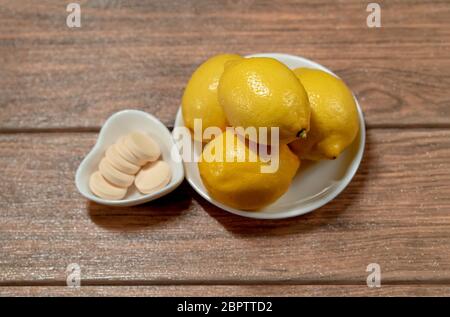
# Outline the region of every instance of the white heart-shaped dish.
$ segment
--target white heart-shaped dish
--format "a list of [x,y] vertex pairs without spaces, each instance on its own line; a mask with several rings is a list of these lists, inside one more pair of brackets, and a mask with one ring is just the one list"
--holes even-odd
[[[171,133],[162,122],[155,117],[145,112],[136,110],[124,110],[114,114],[107,119],[100,132],[96,143],[92,149],[83,160],[80,164],[77,170],[75,179],[77,188],[82,195],[88,199],[104,205],[117,206],[132,206],[148,202],[158,198],[174,190],[184,180],[184,169],[180,156],[175,157],[172,155],[179,155],[177,151],[171,151],[175,146]],[[110,200],[99,198],[92,193],[89,187],[89,179],[92,173],[98,169],[98,165],[108,147],[117,141],[120,137],[134,131],[140,131],[149,134],[160,146],[163,159],[170,165],[172,173],[171,181],[163,188],[153,193],[144,195],[137,191],[133,184],[130,188],[125,198],[121,200]]]
[[[323,206],[335,198],[348,185],[358,169],[363,156],[365,141],[365,125],[362,110],[356,98],[354,98],[358,109],[359,121],[359,131],[355,140],[336,160],[312,162],[303,162],[288,191],[274,203],[258,211],[246,211],[230,207],[212,198],[205,187],[200,176],[197,162],[184,162],[186,178],[193,188],[206,200],[224,210],[241,216],[260,219],[276,219],[287,218],[305,214]],[[249,57],[269,57],[277,59],[291,69],[301,67],[319,69],[339,77],[328,69],[321,65],[305,58],[291,55],[275,53],[264,53],[245,56]],[[183,127],[184,123],[180,106],[175,122],[174,128]],[[202,154],[196,151],[196,147],[192,145],[194,149],[194,158]]]

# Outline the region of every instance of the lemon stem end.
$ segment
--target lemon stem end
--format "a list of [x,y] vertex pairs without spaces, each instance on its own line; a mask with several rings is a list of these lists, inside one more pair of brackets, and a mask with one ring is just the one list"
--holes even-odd
[[306,129],[302,129],[297,133],[296,137],[297,135],[297,138],[300,138],[305,139],[307,135]]

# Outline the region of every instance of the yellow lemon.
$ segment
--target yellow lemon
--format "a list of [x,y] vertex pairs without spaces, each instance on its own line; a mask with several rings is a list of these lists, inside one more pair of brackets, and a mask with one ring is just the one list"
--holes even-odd
[[217,89],[219,80],[223,72],[225,62],[242,58],[241,56],[233,54],[221,54],[211,58],[198,67],[191,77],[185,89],[182,99],[182,112],[185,125],[192,131],[194,130],[194,119],[202,119],[202,136],[204,130],[209,127],[218,127],[223,130],[228,125],[222,107],[218,104]]
[[227,130],[207,144],[203,150],[201,160],[198,164],[200,175],[206,188],[212,197],[225,205],[244,210],[258,210],[275,201],[286,192],[300,164],[298,157],[292,152],[286,144],[280,144],[278,156],[272,157],[272,161],[262,160],[256,149],[249,145],[249,141]]
[[219,102],[223,107],[227,120],[232,126],[245,128],[252,127],[258,128],[265,127],[269,129],[273,127],[279,128],[280,142],[287,143],[305,135],[309,129],[310,115],[310,108],[306,92],[299,80],[291,70],[283,64],[272,58],[257,57],[255,58],[247,58],[227,63],[219,84],[218,92]]
[[335,159],[346,147],[352,143],[358,132],[359,126],[358,111],[353,96],[351,92],[342,80],[323,71],[305,68],[298,68],[293,71],[298,77],[305,88],[308,95],[312,113],[311,114],[310,131],[305,139],[297,140],[290,144],[291,149],[302,159],[316,160],[325,159]]

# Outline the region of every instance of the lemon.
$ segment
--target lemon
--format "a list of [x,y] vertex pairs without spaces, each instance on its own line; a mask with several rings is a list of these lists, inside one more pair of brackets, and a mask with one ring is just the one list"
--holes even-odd
[[[224,204],[241,210],[258,210],[275,201],[286,192],[300,164],[298,157],[292,152],[286,144],[281,144],[279,148],[279,155],[273,160],[278,159],[278,165],[272,169],[272,173],[263,173],[261,167],[268,167],[271,163],[263,160],[249,145],[249,141],[227,130],[207,144],[203,150],[201,160],[198,164],[200,175],[206,188],[212,197]],[[254,155],[256,159],[252,160],[250,154]],[[233,157],[233,162],[225,159]]]
[[305,68],[298,68],[293,71],[298,77],[305,88],[309,98],[311,109],[311,126],[308,135],[305,139],[297,140],[290,144],[291,149],[301,158],[310,160],[331,159],[335,159],[346,147],[352,143],[358,132],[359,126],[358,111],[353,96],[351,92],[342,80],[334,76],[323,71]]
[[305,135],[309,129],[310,115],[310,108],[306,92],[299,80],[291,70],[283,64],[272,58],[256,57],[254,58],[247,58],[227,63],[219,83],[218,92],[219,102],[223,107],[227,120],[232,126],[245,128],[252,127],[258,128],[265,127],[269,129],[273,127],[279,128],[280,143],[287,143]]
[[194,130],[194,119],[202,119],[202,136],[204,130],[209,127],[218,127],[223,130],[228,125],[222,107],[218,104],[217,89],[219,80],[223,72],[225,62],[242,58],[241,56],[233,54],[221,54],[213,57],[201,64],[192,75],[185,89],[182,99],[182,112],[185,125],[192,131]]

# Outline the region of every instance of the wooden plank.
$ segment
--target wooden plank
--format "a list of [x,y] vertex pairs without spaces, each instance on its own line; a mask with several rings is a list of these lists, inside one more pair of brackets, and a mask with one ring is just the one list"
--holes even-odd
[[82,28],[70,29],[65,26],[66,15],[65,6],[58,1],[40,1],[30,5],[24,1],[0,1],[0,115],[0,131],[41,128],[46,129],[98,129],[107,117],[116,111],[127,108],[141,109],[153,113],[169,126],[173,124],[184,86],[195,67],[209,56],[222,52],[236,52],[242,54],[276,51],[305,56],[324,64],[342,76],[360,100],[369,126],[450,126],[450,117],[448,88],[450,81],[450,3],[446,1],[382,1],[382,29],[369,29],[366,25],[366,1],[331,2],[327,1],[256,1],[250,0],[208,1],[81,1],[82,13]]
[[309,296],[450,296],[450,287],[447,285],[424,285],[384,286],[370,289],[366,286],[339,285],[335,286],[331,285],[254,285],[250,286],[83,286],[77,289],[70,288],[62,286],[42,286],[0,287],[0,297],[11,296],[201,296],[211,296],[215,297],[222,296]]
[[34,282],[65,284],[67,264],[78,263],[81,267],[81,279],[86,283],[107,283],[111,281],[163,284],[179,283],[240,284],[288,283],[295,284],[365,284],[367,274],[365,270],[369,263],[380,263],[383,283],[442,283],[450,281],[450,188],[450,131],[435,129],[429,130],[377,129],[368,131],[365,156],[359,171],[349,186],[337,199],[320,209],[302,217],[276,221],[260,221],[234,216],[211,205],[201,198],[185,183],[171,194],[152,203],[130,208],[110,208],[87,202],[77,192],[74,183],[74,173],[81,159],[94,143],[96,135],[91,133],[53,133],[0,135],[0,242],[0,284],[6,286],[21,285]]

